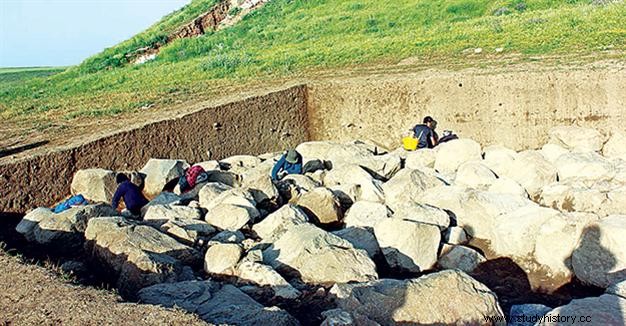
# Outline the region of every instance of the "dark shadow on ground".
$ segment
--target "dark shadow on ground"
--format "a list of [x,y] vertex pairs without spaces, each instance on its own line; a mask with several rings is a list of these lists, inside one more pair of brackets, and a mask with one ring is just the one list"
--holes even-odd
[[32,149],[48,144],[50,142],[47,140],[43,141],[41,141],[28,144],[14,147],[5,149],[0,149],[0,158],[16,154]]
[[10,255],[19,255],[24,263],[41,265],[60,266],[64,263],[72,261],[79,262],[85,265],[87,272],[82,275],[70,275],[72,283],[104,289],[111,289],[115,288],[115,280],[110,273],[102,269],[100,265],[89,258],[81,245],[72,250],[51,250],[50,246],[45,246],[34,242],[30,242],[25,239],[23,235],[15,231],[15,228],[22,219],[24,214],[2,212],[0,215],[0,243],[3,247],[2,249]]

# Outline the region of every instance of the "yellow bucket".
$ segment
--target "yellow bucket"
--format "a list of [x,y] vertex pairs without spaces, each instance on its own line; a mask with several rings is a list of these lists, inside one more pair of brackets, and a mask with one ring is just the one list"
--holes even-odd
[[407,136],[402,139],[403,146],[405,150],[409,151],[413,151],[417,149],[418,145],[418,139],[411,136]]

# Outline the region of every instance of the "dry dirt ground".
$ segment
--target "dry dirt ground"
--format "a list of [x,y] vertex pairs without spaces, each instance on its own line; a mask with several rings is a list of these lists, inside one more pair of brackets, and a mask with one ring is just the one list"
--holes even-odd
[[19,258],[7,255],[4,251],[0,250],[0,325],[208,325],[195,316],[177,310],[161,308],[156,306],[127,303],[120,303],[118,297],[112,292],[74,285],[63,282],[60,278],[44,268],[39,266],[22,263]]

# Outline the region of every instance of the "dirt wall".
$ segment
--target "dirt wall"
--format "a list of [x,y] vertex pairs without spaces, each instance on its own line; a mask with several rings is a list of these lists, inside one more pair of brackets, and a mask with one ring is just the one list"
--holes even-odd
[[337,140],[368,139],[391,148],[399,147],[402,132],[412,127],[426,115],[432,115],[438,122],[439,133],[446,129],[453,129],[459,136],[472,138],[486,145],[499,143],[518,150],[538,147],[547,140],[547,132],[552,126],[577,124],[608,132],[612,129],[626,130],[626,69],[613,67],[575,70],[569,69],[536,69],[529,71],[524,69],[501,73],[484,73],[488,70],[468,70],[457,72],[425,71],[420,73],[377,76],[313,82],[309,84],[308,108],[311,138],[316,139],[333,139]]
[[307,91],[305,86],[296,86],[288,89],[194,112],[180,118],[149,123],[140,128],[114,134],[83,145],[0,165],[0,213],[20,213],[37,206],[49,206],[69,194],[73,174],[80,169],[98,167],[115,170],[140,169],[149,158],[178,158],[193,162],[208,160],[207,149],[211,151],[212,159],[241,154],[258,154],[282,150],[309,139],[307,124],[306,102]]

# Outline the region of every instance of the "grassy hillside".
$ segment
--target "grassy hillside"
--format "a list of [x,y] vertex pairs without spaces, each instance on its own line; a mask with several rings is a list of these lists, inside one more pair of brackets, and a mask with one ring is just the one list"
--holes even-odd
[[[464,60],[469,57],[515,54],[524,57],[543,55],[599,52],[608,49],[626,51],[626,4],[622,2],[606,5],[593,4],[602,0],[398,0],[391,3],[377,0],[274,0],[233,27],[192,39],[178,40],[164,47],[156,60],[139,66],[127,65],[124,61],[125,54],[163,39],[168,33],[210,7],[215,0],[194,0],[190,5],[168,16],[146,31],[87,60],[83,64],[56,75],[0,88],[0,118],[12,121],[26,120],[65,121],[78,118],[106,116],[135,111],[149,104],[159,106],[168,105],[175,101],[197,100],[207,96],[208,90],[219,85],[250,82],[293,75],[313,70],[361,65],[395,63],[407,57],[415,57],[425,62],[434,62],[442,58]],[[480,47],[484,51],[474,56],[473,50]],[[495,48],[502,48],[503,52],[496,54]]]

